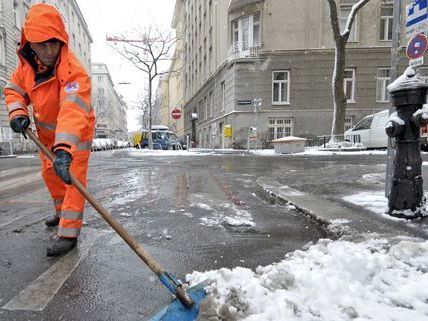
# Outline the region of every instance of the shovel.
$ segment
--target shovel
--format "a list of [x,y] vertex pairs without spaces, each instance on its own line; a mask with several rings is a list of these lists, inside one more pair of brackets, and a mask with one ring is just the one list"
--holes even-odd
[[[157,321],[179,320],[182,321],[192,321],[196,319],[199,312],[199,304],[206,294],[202,286],[198,285],[185,291],[182,283],[170,273],[164,270],[156,260],[137,242],[135,238],[128,233],[115,219],[86,189],[70,172],[71,183],[86,199],[103,218],[119,235],[145,263],[158,277],[162,284],[167,287],[170,292],[178,298],[180,302],[175,299],[166,307],[160,311],[153,319]],[[28,136],[52,162],[55,157],[51,151],[44,145],[40,141],[31,129],[27,128],[25,132]]]

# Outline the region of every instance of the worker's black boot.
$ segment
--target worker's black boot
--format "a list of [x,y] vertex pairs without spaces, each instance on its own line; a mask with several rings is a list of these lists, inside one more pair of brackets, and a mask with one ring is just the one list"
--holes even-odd
[[47,248],[47,256],[49,257],[54,256],[58,256],[64,254],[68,252],[75,247],[78,241],[77,238],[67,238],[55,236]]
[[59,225],[60,218],[54,215],[50,215],[45,221],[46,226],[51,227],[55,227]]

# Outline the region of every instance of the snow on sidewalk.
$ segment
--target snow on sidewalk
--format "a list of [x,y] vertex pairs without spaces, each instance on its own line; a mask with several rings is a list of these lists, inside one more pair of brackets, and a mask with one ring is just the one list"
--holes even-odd
[[370,239],[356,243],[344,240],[335,241],[324,239],[306,249],[287,254],[282,262],[258,268],[254,271],[240,267],[204,272],[196,272],[186,277],[194,285],[204,281],[209,284],[206,289],[208,293],[207,299],[201,307],[199,321],[211,320],[282,321],[312,321],[367,320],[388,321],[428,320],[428,241],[401,237],[389,240],[385,239]]

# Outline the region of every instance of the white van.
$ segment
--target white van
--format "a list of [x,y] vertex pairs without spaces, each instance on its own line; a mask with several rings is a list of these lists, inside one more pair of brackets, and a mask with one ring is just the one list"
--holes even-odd
[[385,128],[389,118],[389,110],[387,109],[374,114],[366,116],[360,121],[352,128],[348,130],[344,133],[345,139],[350,141],[354,143],[361,143],[364,147],[369,148],[386,148],[388,143],[388,136],[386,135]]

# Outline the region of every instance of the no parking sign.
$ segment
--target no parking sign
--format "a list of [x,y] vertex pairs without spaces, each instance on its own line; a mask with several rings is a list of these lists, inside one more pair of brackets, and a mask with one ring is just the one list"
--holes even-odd
[[407,45],[406,50],[406,54],[407,56],[410,60],[409,65],[413,67],[421,65],[425,62],[423,57],[428,45],[428,41],[426,37],[423,33],[416,35],[410,39]]

